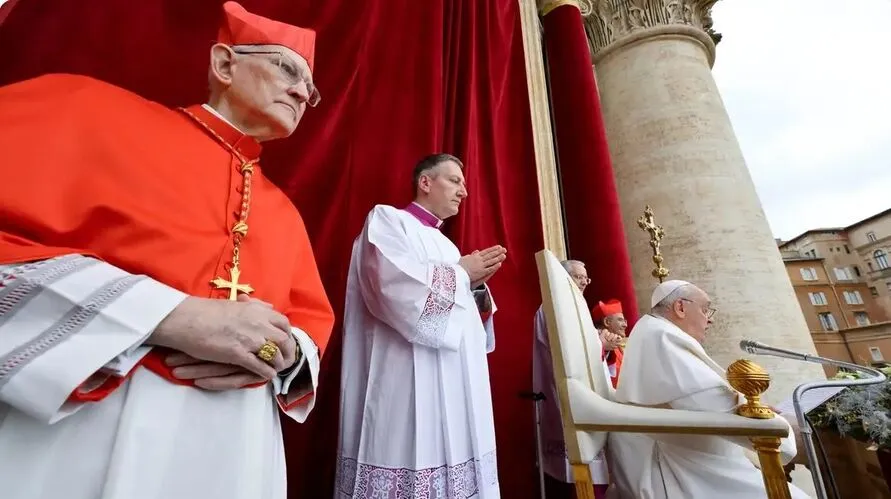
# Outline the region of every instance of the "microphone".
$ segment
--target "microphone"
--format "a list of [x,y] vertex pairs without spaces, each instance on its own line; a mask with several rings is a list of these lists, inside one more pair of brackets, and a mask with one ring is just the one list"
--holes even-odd
[[846,369],[850,371],[858,371],[876,378],[884,379],[884,375],[878,370],[856,364],[836,360],[822,357],[816,355],[797,352],[767,345],[757,341],[744,339],[738,344],[744,352],[755,355],[766,355],[800,361],[822,364]]
[[860,385],[878,384],[883,382],[887,379],[882,372],[876,369],[851,363],[826,358],[815,355],[802,353],[771,346],[752,340],[745,339],[739,342],[740,348],[747,353],[755,355],[766,355],[794,360],[824,364],[846,369],[850,371],[858,371],[870,377],[859,379],[832,379],[801,384],[794,389],[792,395],[793,407],[800,430],[811,470],[816,493],[819,499],[827,499],[826,491],[817,457],[812,435],[813,430],[801,404],[801,399],[805,392],[813,389],[827,387],[840,387],[845,388]]
[[740,349],[750,354],[757,355],[768,355],[802,361],[815,361],[821,363],[816,359],[827,360],[816,356],[770,346],[760,342],[752,340],[745,339],[739,342]]

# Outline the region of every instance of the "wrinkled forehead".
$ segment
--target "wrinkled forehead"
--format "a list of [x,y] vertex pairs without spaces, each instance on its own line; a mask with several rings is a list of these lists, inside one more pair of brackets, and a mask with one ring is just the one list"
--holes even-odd
[[711,305],[711,299],[709,295],[705,291],[700,288],[696,287],[694,291],[693,295],[696,301],[707,305]]
[[451,160],[447,160],[437,165],[435,171],[441,175],[452,177],[452,176],[456,176],[463,180],[464,178],[463,172],[461,168],[458,164]]
[[587,272],[585,266],[577,262],[570,262],[569,265],[570,269],[570,273],[581,276],[587,277]]
[[267,44],[269,45],[236,45],[233,49],[243,49],[249,52],[277,52],[282,54],[283,60],[288,62],[295,66],[300,72],[308,76],[313,75],[306,59],[291,48],[281,45]]

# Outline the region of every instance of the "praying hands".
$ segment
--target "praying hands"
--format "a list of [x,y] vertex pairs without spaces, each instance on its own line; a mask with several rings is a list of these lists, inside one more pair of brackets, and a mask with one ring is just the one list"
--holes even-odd
[[600,339],[604,350],[609,351],[615,350],[624,344],[625,338],[617,334],[613,333],[606,329],[599,330]]
[[484,284],[499,270],[506,258],[506,249],[500,245],[496,245],[482,250],[476,250],[472,253],[461,257],[458,263],[467,272],[471,282],[471,288],[475,288]]

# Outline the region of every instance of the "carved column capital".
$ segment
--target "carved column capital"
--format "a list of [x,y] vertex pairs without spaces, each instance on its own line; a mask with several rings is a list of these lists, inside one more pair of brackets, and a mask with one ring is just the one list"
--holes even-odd
[[581,4],[586,4],[584,23],[592,55],[595,61],[620,46],[654,35],[688,35],[701,41],[708,53],[710,62],[714,61],[714,49],[722,35],[714,31],[711,9],[718,0],[579,0]]
[[557,8],[565,5],[569,5],[579,10],[582,16],[588,16],[591,12],[591,0],[537,0],[538,11],[540,16],[545,16]]

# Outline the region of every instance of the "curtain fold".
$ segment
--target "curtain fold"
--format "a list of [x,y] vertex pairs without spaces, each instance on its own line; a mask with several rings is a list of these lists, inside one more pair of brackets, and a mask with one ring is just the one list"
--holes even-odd
[[[447,222],[446,230],[465,253],[497,243],[509,248],[508,262],[490,283],[500,310],[496,316],[497,349],[490,357],[500,478],[504,498],[535,498],[533,407],[517,393],[529,389],[531,374],[532,320],[540,299],[534,255],[543,245],[518,6],[516,0],[327,0],[243,0],[246,9],[283,21],[318,30],[315,79],[323,97],[320,106],[307,112],[294,137],[268,144],[262,161],[263,171],[287,193],[304,216],[326,289],[338,315],[342,313],[347,269],[352,242],[375,203],[402,205],[411,200],[411,168],[421,156],[437,151],[454,153],[465,161],[470,196],[456,220]],[[19,0],[0,27],[0,46],[11,47],[0,61],[0,85],[50,72],[82,73],[105,80],[172,107],[205,101],[208,56],[220,18],[222,0],[146,0],[135,3],[109,0]],[[290,498],[332,497],[337,437],[341,335],[337,324],[323,361],[318,405],[304,426],[284,421]]]
[[622,217],[596,83],[582,18],[578,7],[568,4],[556,8],[542,18],[551,89],[551,102],[559,163],[570,257],[585,262],[591,282],[586,291],[589,304],[614,299],[621,300],[630,331],[637,318],[638,310]]

